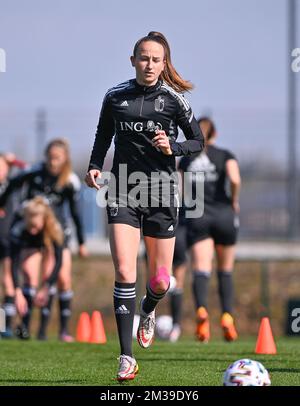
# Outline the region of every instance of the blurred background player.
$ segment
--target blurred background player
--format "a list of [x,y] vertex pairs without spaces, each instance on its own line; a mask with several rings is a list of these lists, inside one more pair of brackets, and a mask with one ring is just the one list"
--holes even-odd
[[[3,308],[5,312],[6,322],[6,331],[1,333],[2,338],[10,338],[13,336],[12,329],[12,321],[14,316],[15,316],[14,291],[13,283],[10,270],[9,247],[9,233],[14,213],[14,209],[16,208],[17,200],[15,194],[8,199],[4,208],[0,212],[0,267],[2,264],[3,274],[3,289],[4,295]],[[10,153],[0,154],[0,195],[7,187],[9,183],[9,176],[14,168],[23,168],[27,165],[23,161],[17,160],[14,154]]]
[[[72,165],[70,155],[68,142],[63,139],[55,139],[47,145],[45,152],[45,161],[19,175],[11,180],[6,190],[0,198],[0,207],[2,207],[11,193],[22,186],[26,186],[22,198],[23,201],[30,199],[38,195],[42,195],[47,199],[63,229],[64,233],[64,246],[62,264],[62,268],[59,273],[58,283],[60,312],[60,321],[59,338],[63,341],[69,342],[73,341],[73,337],[69,334],[68,328],[68,324],[71,314],[71,301],[73,296],[71,280],[72,259],[69,245],[71,234],[69,220],[71,215],[75,226],[79,248],[79,255],[83,257],[87,256],[87,252],[84,242],[84,236],[79,206],[78,203],[81,185],[78,177],[72,170]],[[41,310],[41,317],[38,338],[42,340],[46,339],[46,331],[50,316],[51,308],[56,289],[52,289],[49,296],[49,301],[45,307]],[[50,265],[44,269],[51,269]],[[49,277],[45,273],[44,278]]]
[[[64,240],[63,231],[52,210],[45,199],[40,195],[24,203],[23,215],[13,226],[10,233],[10,248],[11,268],[13,281],[15,292],[15,301],[18,312],[22,317],[22,321],[20,325],[16,330],[17,337],[21,339],[30,339],[30,323],[33,305],[45,306],[49,299],[49,294],[51,287],[55,284],[62,262],[63,240]],[[54,264],[52,269],[48,271],[49,276],[44,280],[40,289],[37,294],[41,266],[50,263]],[[22,270],[24,277],[24,282],[23,289],[20,288],[19,279],[19,271]],[[49,261],[50,256],[54,260]],[[42,260],[47,257],[47,261]]]
[[[204,212],[202,217],[190,219],[184,217],[184,208],[181,209],[180,224],[177,230],[173,266],[173,271],[177,281],[176,288],[171,294],[171,311],[173,319],[173,327],[170,337],[170,341],[176,341],[180,334],[180,322],[184,276],[186,271],[186,247],[190,246],[191,262],[193,273],[193,292],[196,306],[197,322],[196,335],[200,341],[208,342],[210,338],[209,316],[207,309],[208,288],[213,265],[214,254],[216,252],[218,288],[222,312],[221,321],[224,337],[228,341],[236,340],[238,335],[234,325],[233,312],[233,285],[232,274],[235,257],[235,246],[238,232],[239,196],[241,181],[238,163],[234,155],[228,151],[214,146],[217,135],[214,123],[210,118],[202,117],[198,121],[206,141],[206,148],[199,154],[182,158],[179,164],[179,170],[183,172],[204,172]],[[230,195],[227,191],[227,181],[230,187]]]

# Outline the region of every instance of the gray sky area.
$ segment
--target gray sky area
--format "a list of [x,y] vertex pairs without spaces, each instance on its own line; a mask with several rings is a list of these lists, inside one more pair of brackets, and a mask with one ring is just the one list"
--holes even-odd
[[[47,139],[63,135],[71,141],[74,158],[84,162],[88,160],[93,141],[102,99],[106,89],[135,75],[129,61],[134,42],[151,30],[162,31],[167,37],[171,46],[174,65],[184,78],[191,80],[195,85],[193,92],[187,95],[196,116],[202,113],[211,113],[216,122],[219,134],[219,144],[232,150],[242,159],[248,159],[252,156],[261,159],[277,159],[283,166],[286,159],[287,113],[287,77],[292,59],[287,44],[287,0],[281,0],[163,0],[146,1],[142,0],[65,0],[61,1],[19,0],[0,0],[0,47],[6,51],[7,73],[0,73],[0,150],[17,150],[25,158],[33,160],[36,149],[34,120],[36,110],[40,107],[47,109],[48,125]],[[296,79],[299,88],[300,71]],[[297,12],[300,21],[300,3]]]

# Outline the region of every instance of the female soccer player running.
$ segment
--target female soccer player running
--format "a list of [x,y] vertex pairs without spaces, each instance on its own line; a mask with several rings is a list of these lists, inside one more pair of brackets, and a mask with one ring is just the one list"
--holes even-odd
[[[82,224],[78,201],[81,186],[80,181],[76,174],[72,171],[72,167],[68,143],[63,139],[55,139],[48,144],[45,153],[45,161],[19,175],[11,180],[6,190],[0,198],[0,208],[4,205],[8,197],[13,191],[26,185],[26,192],[24,193],[23,200],[27,200],[39,195],[43,196],[47,199],[62,227],[64,232],[64,248],[63,253],[62,268],[59,274],[58,282],[60,313],[60,323],[59,338],[63,341],[68,342],[73,341],[73,337],[69,333],[68,328],[68,324],[71,314],[71,303],[73,295],[71,287],[71,277],[72,259],[69,244],[70,237],[69,218],[71,216],[75,225],[79,247],[79,254],[84,257],[88,254],[84,242],[84,237]],[[50,291],[49,301],[41,311],[41,318],[38,338],[42,340],[46,338],[46,330],[50,315],[51,307],[55,293],[55,287]],[[69,215],[66,211],[66,205],[69,210]],[[49,269],[50,264],[44,269]],[[47,274],[43,276],[47,279]]]
[[[219,293],[222,311],[221,321],[224,337],[227,341],[237,340],[237,335],[232,314],[233,310],[233,290],[232,271],[234,266],[235,250],[238,228],[239,200],[239,194],[241,182],[238,163],[234,155],[228,151],[214,146],[217,135],[214,124],[211,119],[204,117],[199,120],[199,124],[205,137],[206,147],[200,154],[196,154],[191,157],[183,157],[179,164],[179,169],[184,172],[204,172],[204,213],[202,217],[192,219],[186,218],[183,233],[178,239],[183,243],[176,248],[181,250],[186,244],[190,247],[193,273],[193,290],[197,313],[197,324],[196,335],[200,341],[207,342],[210,338],[209,318],[207,308],[208,287],[211,274],[214,252],[216,252]],[[175,278],[178,272],[179,282],[182,287],[182,270],[185,266],[184,257],[175,251],[175,268],[174,272]],[[231,192],[230,197],[226,192],[226,181],[229,181]],[[180,313],[180,304],[177,297],[178,305],[175,314]],[[177,307],[175,301],[173,296],[173,307]]]
[[[173,184],[169,185],[170,201],[166,203],[165,194],[160,191],[156,196],[151,189],[151,195],[158,204],[154,208],[148,200],[146,206],[118,188],[125,181],[129,192],[141,182],[143,193],[149,189],[151,173],[171,175],[175,172],[175,156],[186,155],[201,151],[204,140],[191,109],[182,92],[191,89],[192,85],[180,77],[172,65],[169,45],[162,33],[150,32],[147,36],[140,39],[135,45],[131,62],[137,77],[108,90],[104,99],[86,180],[89,187],[101,188],[96,182],[101,176],[104,159],[115,133],[115,148],[112,175],[116,180],[118,194],[110,199],[110,192],[114,186],[110,180],[107,209],[111,251],[115,270],[114,306],[121,350],[117,380],[133,379],[138,371],[138,365],[132,354],[132,333],[135,304],[136,265],[141,229],[143,233],[148,259],[149,277],[145,296],[140,303],[140,322],[137,335],[139,344],[144,348],[150,347],[153,339],[155,320],[155,307],[168,291],[175,239],[174,235],[177,223],[176,190]],[[181,128],[187,140],[181,143],[176,142],[178,124]],[[137,180],[135,171],[139,171]],[[167,185],[164,181],[162,188]]]
[[[50,289],[55,284],[62,262],[63,240],[63,231],[52,210],[43,197],[38,196],[33,199],[28,201],[24,205],[23,214],[21,219],[15,223],[10,232],[10,254],[12,275],[15,292],[15,301],[18,312],[22,317],[22,323],[16,330],[16,335],[22,339],[30,339],[30,323],[32,310],[34,303],[39,306],[43,306],[48,302]],[[50,271],[48,277],[43,283],[38,292],[39,276],[41,265],[50,261],[43,262],[43,258],[50,258],[52,259],[53,267]],[[19,273],[21,269],[24,274],[24,285],[22,290],[19,281]]]

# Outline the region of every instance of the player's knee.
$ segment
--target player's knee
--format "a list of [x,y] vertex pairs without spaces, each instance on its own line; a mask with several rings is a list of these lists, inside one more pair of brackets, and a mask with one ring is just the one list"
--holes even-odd
[[178,278],[176,278],[174,282],[175,282],[174,284],[177,289],[181,289],[182,290],[184,286],[184,280],[181,278],[176,279]]
[[63,278],[59,279],[57,284],[59,291],[67,291],[71,289],[71,279],[69,278]]
[[150,281],[150,288],[156,293],[160,294],[164,293],[169,289],[170,281],[170,276],[168,271],[166,267],[162,266],[158,268],[156,275],[151,278]]
[[64,283],[62,285],[61,283],[58,287],[60,292],[61,291],[67,291],[71,290],[72,286],[71,283]]
[[120,265],[116,271],[116,280],[122,283],[127,283],[127,282],[132,280],[133,276],[133,272],[131,267],[124,265]]
[[233,270],[232,267],[226,268],[228,267],[223,267],[219,269],[218,268],[218,273],[221,273],[226,275],[228,274],[232,274]]
[[155,288],[153,289],[155,292],[160,294],[166,292],[168,290],[169,284],[163,280],[159,280],[161,281],[158,281]]

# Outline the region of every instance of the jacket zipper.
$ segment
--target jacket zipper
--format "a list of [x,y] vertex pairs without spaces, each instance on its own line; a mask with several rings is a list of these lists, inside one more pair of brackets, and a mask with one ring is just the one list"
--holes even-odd
[[145,97],[143,94],[142,98],[140,110],[140,115],[139,115],[141,118],[142,112],[144,101],[144,97]]

